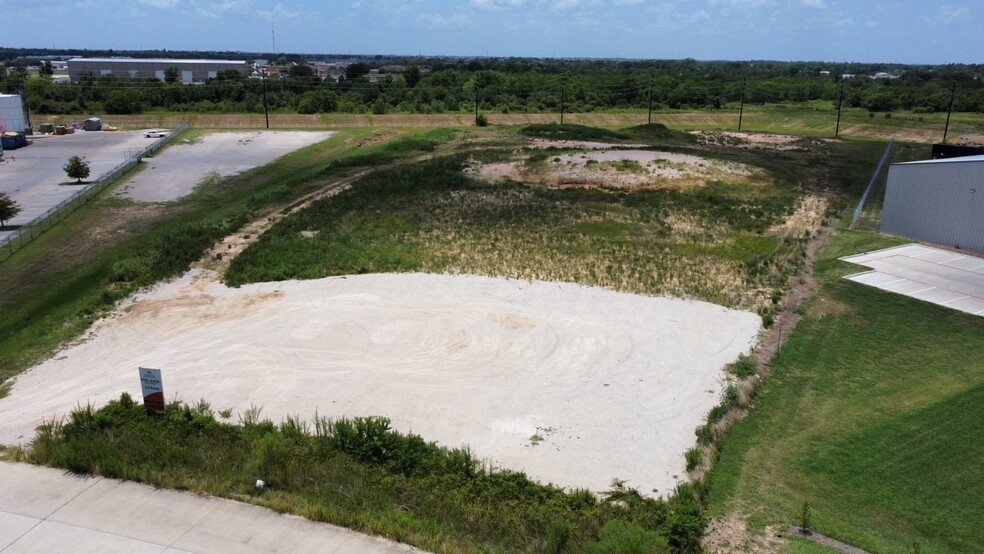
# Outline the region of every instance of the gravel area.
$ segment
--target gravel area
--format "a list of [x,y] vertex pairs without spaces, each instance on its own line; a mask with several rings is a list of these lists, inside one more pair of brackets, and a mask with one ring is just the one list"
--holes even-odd
[[144,168],[132,178],[117,192],[118,196],[141,202],[163,202],[176,200],[191,193],[197,185],[211,176],[225,177],[264,165],[282,156],[304,147],[326,140],[335,133],[329,132],[254,131],[250,132],[218,132],[205,135],[198,141],[191,144],[175,144],[165,149],[156,156],[144,160]]
[[41,420],[60,417],[79,404],[102,404],[126,391],[139,396],[138,366],[162,368],[166,396],[192,402],[205,398],[217,409],[231,408],[240,414],[252,405],[263,406],[263,415],[277,421],[288,415],[333,417],[376,415],[390,417],[396,427],[452,447],[464,445],[495,466],[526,471],[534,479],[604,492],[616,477],[646,494],[665,494],[686,478],[684,452],[695,444],[694,430],[720,398],[726,380],[722,367],[750,349],[762,324],[759,316],[702,302],[639,296],[569,284],[430,274],[368,275],[258,284],[231,289],[217,283],[213,272],[197,270],[140,296],[115,316],[99,323],[85,340],[18,377],[9,396],[0,400],[0,444],[26,444]]

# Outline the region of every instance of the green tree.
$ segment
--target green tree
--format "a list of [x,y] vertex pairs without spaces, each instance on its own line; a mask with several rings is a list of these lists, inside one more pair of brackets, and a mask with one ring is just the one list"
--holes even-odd
[[43,76],[52,76],[54,72],[52,64],[50,61],[45,61],[40,68],[39,74]]
[[371,68],[368,64],[360,62],[348,65],[345,70],[347,80],[354,80],[365,75],[369,74]]
[[175,83],[178,81],[179,73],[179,69],[174,66],[170,66],[165,69],[164,74],[164,79],[166,83]]
[[90,174],[90,164],[85,158],[76,155],[69,158],[68,162],[63,169],[67,172],[68,177],[77,179],[77,183],[81,183],[83,179],[88,178]]
[[4,228],[7,221],[15,217],[22,211],[20,204],[9,197],[8,193],[0,192],[0,229]]
[[404,78],[407,85],[411,89],[415,87],[419,83],[421,76],[421,72],[419,67],[415,65],[411,65],[411,66],[407,68],[404,74]]

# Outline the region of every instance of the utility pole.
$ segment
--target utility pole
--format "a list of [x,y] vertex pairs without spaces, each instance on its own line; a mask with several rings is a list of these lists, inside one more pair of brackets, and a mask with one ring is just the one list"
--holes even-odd
[[946,121],[943,139],[943,142],[946,143],[947,139],[948,131],[955,95],[956,81],[954,80],[951,87],[950,96]]
[[843,100],[844,84],[844,78],[842,74],[841,78],[840,89],[838,101],[837,116],[837,120],[835,132],[835,138],[839,138],[839,130],[841,118],[842,104]]
[[479,117],[479,85],[477,79],[474,86],[475,92],[475,124],[478,125]]
[[267,95],[266,76],[266,72],[264,68],[262,79],[263,99],[264,112],[266,124],[266,128],[269,129],[269,119],[268,110]]
[[560,117],[560,122],[562,126],[564,122],[565,101],[566,93],[566,83],[563,83],[562,86],[561,108]]
[[652,125],[653,97],[653,77],[651,76],[649,89],[648,112],[648,117],[647,124]]
[[747,78],[743,82],[743,86],[741,95],[740,106],[739,118],[738,125],[738,131],[742,131],[743,113],[743,109],[745,100],[747,83]]

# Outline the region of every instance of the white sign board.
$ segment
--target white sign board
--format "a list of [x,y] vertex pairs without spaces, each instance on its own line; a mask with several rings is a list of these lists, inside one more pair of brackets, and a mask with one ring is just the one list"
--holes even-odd
[[161,412],[165,411],[165,404],[163,387],[160,369],[146,368],[141,367],[139,370],[141,386],[145,409],[149,412]]

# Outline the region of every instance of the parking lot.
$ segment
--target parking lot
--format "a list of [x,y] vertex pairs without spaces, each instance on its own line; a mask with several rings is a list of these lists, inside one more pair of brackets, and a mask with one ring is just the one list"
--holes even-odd
[[[80,188],[66,174],[62,167],[72,155],[84,156],[90,165],[91,171],[88,181],[96,180],[158,139],[146,138],[143,131],[115,132],[92,132],[78,131],[74,134],[59,136],[33,136],[34,144],[24,148],[4,151],[4,162],[0,163],[0,192],[4,192],[21,205],[22,211],[7,224],[12,225],[25,224],[75,193]],[[11,232],[0,232],[0,239]]]

